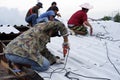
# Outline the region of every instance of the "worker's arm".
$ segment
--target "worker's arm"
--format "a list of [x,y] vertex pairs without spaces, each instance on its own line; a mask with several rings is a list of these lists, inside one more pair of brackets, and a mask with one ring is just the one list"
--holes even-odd
[[90,28],[90,35],[92,35],[93,31],[93,29],[91,25],[88,21],[84,21],[83,25],[85,26],[89,26]]

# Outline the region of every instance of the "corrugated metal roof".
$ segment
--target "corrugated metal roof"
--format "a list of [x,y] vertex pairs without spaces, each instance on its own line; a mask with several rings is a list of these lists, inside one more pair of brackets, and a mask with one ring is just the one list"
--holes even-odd
[[[120,54],[120,23],[117,23],[109,21],[107,22],[97,21],[92,23],[94,34],[94,36],[88,36],[90,35],[84,36],[80,36],[70,35],[69,37],[70,49],[68,57],[65,58],[65,64],[56,64],[51,66],[48,71],[38,73],[46,80],[120,80]],[[54,37],[50,40],[52,41],[48,44],[47,45],[48,48],[54,55],[59,56],[63,59],[62,46],[63,41],[62,37]]]
[[[120,80],[120,41],[120,23],[116,23],[109,21],[111,22],[92,22],[92,23],[94,30],[94,36],[78,36],[70,35],[69,37],[70,49],[68,57],[64,64],[55,65],[51,66],[49,70],[45,72],[40,72],[39,74],[46,80]],[[47,46],[50,51],[54,54],[58,56],[58,55],[62,58],[63,58],[62,49],[62,45],[63,39],[60,37],[56,37],[52,38],[50,43]]]
[[19,33],[19,29],[18,31],[14,26],[6,25],[1,25],[0,28],[0,33],[4,33],[8,34],[13,33]]
[[19,26],[15,25],[14,26],[8,25],[0,25],[0,40],[7,45],[8,43],[19,35],[23,32],[29,29],[29,27],[27,26],[22,26],[24,25]]

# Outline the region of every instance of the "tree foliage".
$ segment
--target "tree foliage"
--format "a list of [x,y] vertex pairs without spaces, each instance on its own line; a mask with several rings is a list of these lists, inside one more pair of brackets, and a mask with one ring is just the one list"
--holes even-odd
[[105,17],[102,18],[100,19],[105,21],[106,20],[111,20],[113,18],[109,16],[103,16]]
[[115,22],[120,22],[120,13],[118,12],[115,16],[111,17],[112,16],[105,16],[102,18],[100,19],[105,21],[108,20],[106,21],[110,20],[113,20]]
[[115,18],[113,18],[115,22],[120,22],[120,14],[118,13],[113,17]]

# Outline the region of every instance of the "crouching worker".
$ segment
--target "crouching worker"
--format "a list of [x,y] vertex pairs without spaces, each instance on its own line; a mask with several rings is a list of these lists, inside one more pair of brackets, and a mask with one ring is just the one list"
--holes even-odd
[[89,10],[90,9],[93,7],[89,4],[87,3],[85,3],[79,6],[83,9],[81,10],[79,10],[72,15],[68,21],[68,25],[69,29],[70,29],[76,34],[84,35],[88,34],[87,27],[91,28],[90,29],[90,35],[92,35],[93,31],[93,29],[91,25],[88,21],[87,13]]
[[20,35],[10,42],[6,47],[4,51],[6,59],[9,61],[10,61],[16,64],[30,65],[31,67],[31,69],[41,72],[47,70],[51,64],[57,63],[57,62],[59,58],[55,56],[46,48],[46,44],[50,42],[50,39],[52,35],[54,32],[55,31],[60,31],[60,33],[63,37],[63,44],[69,45],[68,44],[68,35],[67,30],[63,23],[56,21],[51,21],[49,22],[41,23],[37,24],[33,27]]

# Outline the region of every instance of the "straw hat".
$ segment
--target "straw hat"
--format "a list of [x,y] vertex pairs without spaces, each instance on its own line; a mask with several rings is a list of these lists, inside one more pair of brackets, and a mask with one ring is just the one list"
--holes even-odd
[[88,9],[92,9],[94,7],[88,3],[83,3],[85,4],[81,4],[80,7]]

